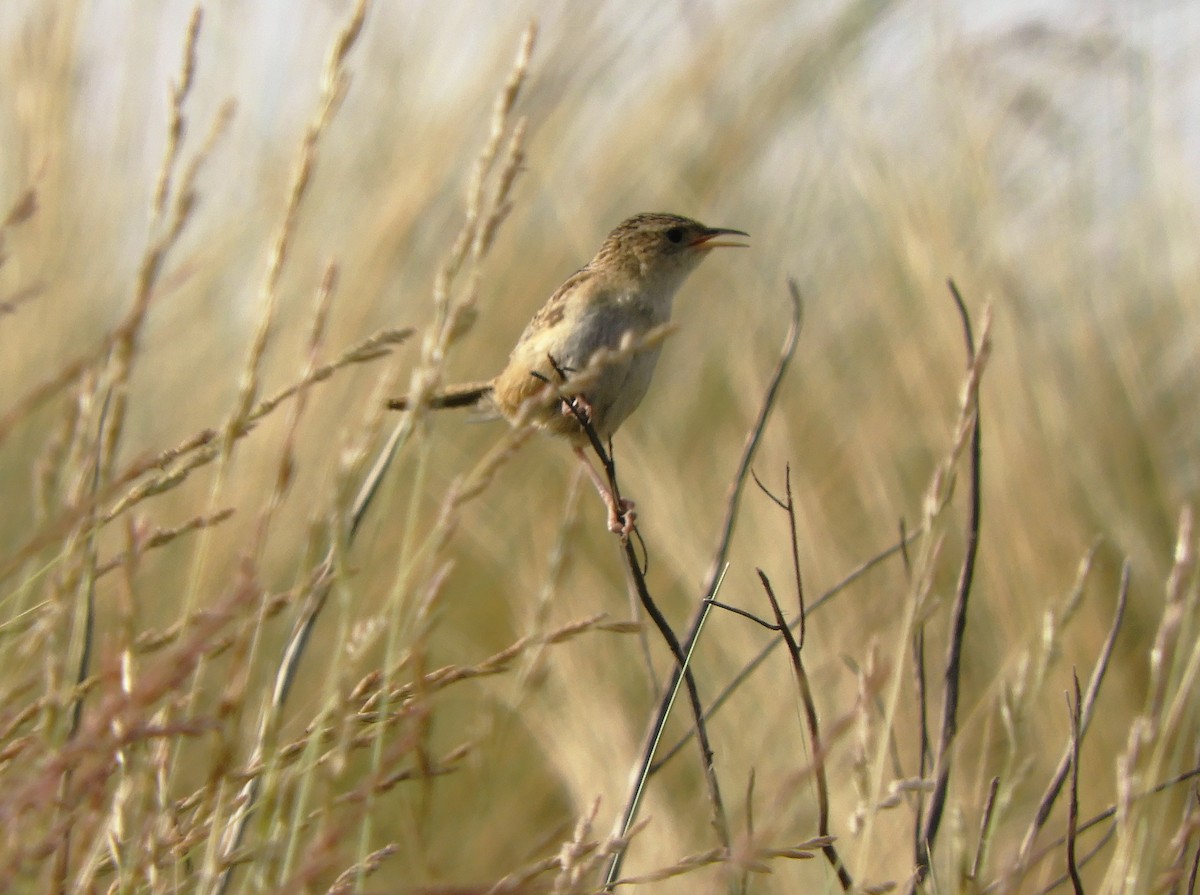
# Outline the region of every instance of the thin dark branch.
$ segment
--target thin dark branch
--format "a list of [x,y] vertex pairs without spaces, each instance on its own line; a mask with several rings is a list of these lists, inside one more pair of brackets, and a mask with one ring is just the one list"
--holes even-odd
[[[790,325],[779,357],[756,419],[747,437],[740,462],[730,490],[721,538],[701,598],[700,604],[692,619],[686,639],[684,653],[690,654],[711,608],[705,600],[714,596],[724,569],[743,490],[754,457],[783,380],[795,351],[801,326],[801,299],[795,282],[789,279],[788,286],[792,306]],[[653,763],[655,752],[665,726],[673,693],[678,685],[679,671],[677,667],[660,700],[654,717],[648,727],[641,758],[633,776],[635,783],[627,797],[618,828],[622,835],[629,829],[635,817],[641,786],[639,782],[655,772],[662,765]],[[606,887],[618,878],[625,850],[619,849],[614,852],[605,877]],[[706,717],[702,709],[696,717],[701,720]]]
[[947,280],[947,285],[960,316],[962,325],[968,364],[973,363],[975,359],[976,349],[969,312],[955,281],[951,278]]
[[1200,872],[1200,843],[1197,843],[1196,849],[1193,855],[1192,865],[1189,873],[1186,892],[1186,895],[1195,895],[1198,876]]
[[[926,668],[924,627],[922,626],[915,631],[913,639],[913,664],[918,710],[918,735],[919,745],[918,768],[918,778],[924,780],[928,772],[931,755],[928,721],[928,698]],[[922,846],[921,838],[924,819],[924,798],[918,800],[914,817],[913,830],[913,842],[914,854],[918,854]]]
[[785,511],[788,517],[790,542],[793,566],[793,572],[797,595],[798,609],[797,621],[798,625],[797,641],[800,648],[804,647],[806,634],[805,615],[805,603],[802,579],[800,569],[796,513],[790,478],[790,463],[785,468],[785,498],[781,499],[773,493],[754,474],[754,479],[760,490],[779,507]]
[[778,506],[786,511],[788,507],[787,503],[776,495],[760,480],[755,471],[751,468],[750,473],[753,480],[762,493]]
[[[1078,860],[1078,866],[1083,867],[1090,863],[1114,837],[1116,832],[1116,824],[1114,823],[1107,828],[1094,846]],[[1052,882],[1041,890],[1037,895],[1047,895],[1070,881],[1069,873],[1063,873]]]
[[[1117,636],[1121,628],[1129,594],[1131,571],[1130,561],[1126,559],[1123,564],[1114,616],[1100,654],[1092,671],[1081,705],[1081,736],[1087,732],[1096,700],[1113,652]],[[1039,832],[1045,824],[1067,777],[1071,760],[1071,745],[1068,743],[1035,813],[1034,819],[1023,840],[1016,866],[1020,868],[1026,865]]]
[[982,870],[983,864],[985,858],[1000,780],[999,776],[993,776],[990,782],[988,794],[980,823],[979,834],[976,852],[970,875],[971,881],[977,881]]
[[1076,860],[1076,841],[1078,818],[1078,782],[1080,731],[1080,711],[1081,695],[1078,674],[1073,672],[1074,697],[1073,702],[1068,695],[1068,708],[1070,712],[1071,732],[1071,768],[1068,809],[1066,852],[1067,869],[1076,895],[1083,895],[1083,888]]
[[[621,503],[619,484],[616,471],[615,456],[611,441],[606,446],[593,425],[584,403],[579,396],[562,395],[560,399],[565,410],[573,415],[584,433],[603,467],[615,505],[619,507]],[[643,559],[640,563],[634,560],[639,575],[643,577],[649,572],[649,555],[643,538],[635,522],[632,531],[642,548]],[[563,367],[553,356],[548,354],[547,359],[561,382],[566,383],[570,371]],[[534,370],[532,376],[545,382],[547,378]]]
[[[949,788],[951,751],[957,732],[957,713],[960,695],[961,663],[969,603],[978,551],[981,516],[981,445],[982,439],[980,403],[976,378],[974,395],[969,395],[966,400],[974,402],[974,414],[969,449],[969,482],[966,545],[951,616],[951,629],[945,669],[942,721],[935,766],[936,778],[920,843],[916,855],[916,882],[921,881],[927,875]],[[949,279],[948,286],[960,316],[967,350],[967,368],[973,368],[976,351],[969,313],[954,281]]]
[[[928,693],[926,669],[924,625],[917,627],[913,637],[913,668],[918,710],[917,722],[919,751],[917,777],[923,781],[926,777],[931,759],[931,753],[928,720]],[[922,848],[921,839],[924,822],[924,797],[918,794],[913,818],[912,839],[913,854],[918,854]],[[905,519],[901,517],[898,523],[903,563],[906,574],[911,580],[912,572],[911,560],[907,548],[907,527]]]
[[710,598],[707,602],[714,607],[728,611],[747,619],[771,631],[781,631],[780,625],[772,623],[764,619],[749,611]]
[[[812,747],[812,764],[817,788],[818,808],[818,836],[829,837],[829,800],[824,748],[820,736],[818,717],[809,679],[802,662],[800,645],[790,631],[766,574],[760,569],[756,569],[787,647],[803,703],[808,732]],[[837,875],[843,891],[850,891],[854,884],[832,842],[828,842],[822,846],[822,851]]]
[[[691,643],[686,654],[674,631],[650,594],[645,578],[645,570],[648,566],[648,552],[645,565],[639,562],[633,543],[629,538],[622,538],[622,547],[627,566],[640,602],[676,659],[676,684],[680,671],[687,689],[701,754],[701,762],[712,807],[714,825],[720,844],[728,850],[731,840],[723,802],[713,760],[713,752],[708,736],[703,707],[693,673],[688,665]],[[583,402],[578,397],[564,395],[561,399],[565,409],[575,417],[604,468],[615,506],[622,505],[611,443],[606,447],[595,428]],[[547,355],[549,362],[562,382],[567,381],[567,372],[553,356]],[[614,860],[605,884],[610,886],[619,873],[620,861]],[[639,800],[635,797],[630,803],[635,811]],[[640,794],[645,779],[643,775],[637,789]],[[634,530],[640,542],[641,536],[635,523]],[[627,825],[620,834],[623,838],[629,829]],[[627,823],[632,824],[631,814]]]
[[[639,562],[631,539],[622,538],[622,547],[627,566],[640,602],[669,648],[676,661],[676,667],[669,698],[673,702],[680,671],[687,689],[701,753],[701,762],[713,811],[713,822],[721,845],[728,850],[730,845],[729,830],[704,716],[703,706],[693,674],[688,664],[691,643],[686,654],[674,631],[650,594],[645,578],[645,566]],[[576,396],[562,395],[563,408],[574,416],[604,468],[613,501],[619,508],[621,500],[611,442],[607,449],[594,426],[583,401]],[[629,803],[625,824],[619,834],[623,838],[632,822],[646,777],[643,771]],[[610,865],[605,885],[610,887],[620,873],[620,855]],[[567,372],[552,355],[546,355],[560,382],[567,382]],[[641,538],[635,523],[634,532]],[[535,372],[535,376],[545,379]]]
[[[687,690],[701,754],[701,763],[713,812],[713,822],[720,844],[727,850],[731,845],[728,823],[713,760],[713,752],[708,736],[702,701],[688,661],[694,642],[690,642],[686,652],[650,593],[645,579],[644,566],[639,561],[631,538],[622,538],[623,553],[640,602],[669,648],[676,661],[671,700],[681,672]],[[621,499],[611,445],[606,449],[585,409],[576,398],[565,395],[562,399],[565,408],[575,416],[605,470],[613,500],[620,507]],[[619,835],[624,837],[632,823],[645,777],[642,773],[634,797],[630,800],[626,821]],[[606,886],[611,886],[620,873],[620,854],[613,859],[606,878]],[[559,377],[565,380],[565,372],[551,356],[550,362]],[[635,523],[634,532],[641,538]]]

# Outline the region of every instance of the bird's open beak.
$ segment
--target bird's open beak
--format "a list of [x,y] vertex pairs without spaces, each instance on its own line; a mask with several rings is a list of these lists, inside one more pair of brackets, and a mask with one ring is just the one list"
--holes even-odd
[[692,247],[707,250],[718,247],[750,247],[746,244],[738,241],[722,240],[717,240],[716,237],[727,235],[735,235],[749,238],[749,234],[739,230],[722,228],[709,228],[691,243]]

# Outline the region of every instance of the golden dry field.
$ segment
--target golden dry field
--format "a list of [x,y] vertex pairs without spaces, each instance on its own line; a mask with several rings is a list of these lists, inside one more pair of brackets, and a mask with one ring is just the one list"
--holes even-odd
[[[1200,859],[1200,592],[1197,579],[1200,281],[1194,116],[1196,13],[1180,2],[1090,14],[896,2],[438,3],[337,0],[130,4],[5,0],[0,22],[0,891],[39,893],[535,893],[650,892],[1193,893]],[[651,392],[612,444],[621,493],[638,503],[638,534],[624,550],[565,443],[463,412],[386,412],[386,399],[496,373],[532,313],[624,217],[664,210],[751,233],[749,249],[716,252],[684,286]],[[683,652],[690,679],[673,702],[634,813],[631,785]],[[802,642],[779,631],[764,580],[787,621],[799,621],[798,581],[808,610]],[[803,309],[794,355],[787,352],[795,292]],[[693,738],[699,703],[711,764]]]

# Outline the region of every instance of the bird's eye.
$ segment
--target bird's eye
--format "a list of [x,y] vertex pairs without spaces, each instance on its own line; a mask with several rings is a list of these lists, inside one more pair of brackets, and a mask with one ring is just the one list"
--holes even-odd
[[682,227],[672,227],[665,232],[666,238],[672,243],[676,244],[680,243],[683,238],[684,232]]

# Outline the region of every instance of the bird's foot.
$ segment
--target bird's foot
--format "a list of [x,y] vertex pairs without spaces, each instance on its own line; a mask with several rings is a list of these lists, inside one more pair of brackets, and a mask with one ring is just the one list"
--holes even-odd
[[608,527],[610,531],[620,536],[623,541],[627,540],[635,526],[636,518],[635,503],[631,500],[623,498],[615,499],[606,490],[605,495],[605,501],[608,507]]
[[617,497],[604,477],[592,464],[584,449],[578,446],[574,450],[608,510],[608,529],[620,536],[623,542],[627,540],[636,523],[635,503],[631,500]]

